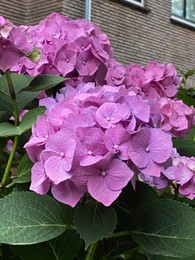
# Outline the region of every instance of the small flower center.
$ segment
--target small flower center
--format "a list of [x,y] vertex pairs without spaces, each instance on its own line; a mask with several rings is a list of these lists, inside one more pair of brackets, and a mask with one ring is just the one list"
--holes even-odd
[[119,146],[116,144],[112,147],[117,151],[119,150]]
[[147,151],[145,152],[147,152],[151,151],[150,150],[149,146],[148,148],[147,146],[145,150]]
[[81,63],[84,65],[87,63],[84,61]]
[[87,153],[89,154],[87,155],[92,155],[92,151],[89,150]]
[[50,135],[45,135],[46,140],[49,136]]
[[66,59],[66,62],[69,62],[69,59]]
[[101,175],[104,176],[106,175],[106,172],[104,171],[102,171]]
[[61,157],[64,157],[65,155],[64,151],[63,153],[62,151],[60,154]]
[[4,44],[2,45],[3,49],[6,49],[6,45]]
[[112,119],[109,117],[107,117],[106,120],[109,121]]

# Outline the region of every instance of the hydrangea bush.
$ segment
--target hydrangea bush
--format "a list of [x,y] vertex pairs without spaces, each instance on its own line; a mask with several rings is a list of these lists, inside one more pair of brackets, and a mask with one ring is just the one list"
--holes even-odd
[[185,88],[179,88],[181,80],[172,64],[163,64],[153,61],[144,67],[134,64],[124,66],[113,59],[109,38],[96,26],[83,20],[72,20],[54,12],[35,26],[17,26],[0,16],[0,173],[1,177],[0,190],[1,200],[0,241],[2,245],[2,256],[6,259],[58,259],[62,260],[85,259],[174,259],[178,258],[191,259],[195,256],[195,214],[193,209],[195,194],[195,162],[194,135],[195,116],[194,101],[192,97],[184,98],[183,93],[188,94]]

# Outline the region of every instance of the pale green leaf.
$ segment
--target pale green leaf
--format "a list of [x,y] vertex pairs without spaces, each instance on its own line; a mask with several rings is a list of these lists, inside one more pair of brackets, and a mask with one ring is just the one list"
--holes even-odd
[[17,170],[17,176],[14,180],[15,183],[23,183],[30,182],[31,176],[31,169],[33,165],[33,164],[29,158],[27,154],[25,154],[20,162],[18,167]]
[[55,200],[50,197],[46,195],[39,195],[32,192],[20,192],[16,193],[13,193],[0,200],[0,243],[10,244],[17,245],[22,245],[33,244],[42,242],[47,241],[54,238],[58,236],[64,232],[67,226],[65,222],[64,213],[60,205]]

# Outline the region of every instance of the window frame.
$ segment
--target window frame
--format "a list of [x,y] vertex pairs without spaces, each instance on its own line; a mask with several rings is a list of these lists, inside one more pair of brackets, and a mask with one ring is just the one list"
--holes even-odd
[[142,7],[144,7],[145,3],[145,0],[141,0],[141,2],[139,2],[135,0],[122,0],[125,2],[136,5]]
[[[195,28],[195,21],[189,20],[191,19],[186,18],[186,17],[187,1],[188,0],[182,0],[183,2],[183,15],[181,16],[178,15],[173,13],[171,8],[171,18],[171,19],[177,22],[182,23],[191,27]],[[172,8],[173,7],[173,3],[171,2],[172,3],[171,7]]]

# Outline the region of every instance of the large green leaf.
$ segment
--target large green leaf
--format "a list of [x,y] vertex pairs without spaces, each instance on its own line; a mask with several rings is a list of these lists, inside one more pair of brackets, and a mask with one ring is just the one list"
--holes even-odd
[[[152,255],[148,253],[145,255],[147,255],[147,259],[150,260],[175,260],[178,258],[172,257],[163,256],[157,255]],[[195,255],[194,255],[192,256],[191,256],[179,258],[179,260],[193,260],[195,259]]]
[[113,207],[106,207],[99,203],[95,201],[88,201],[85,205],[81,205],[75,215],[74,220],[77,230],[82,238],[85,240],[85,244],[86,248],[93,242],[106,237],[111,233],[112,233],[115,228],[117,223],[117,219],[115,211]]
[[[29,103],[37,97],[40,92],[24,92],[16,94],[16,98],[19,110],[20,111],[26,107]],[[12,100],[10,96],[4,95],[5,96],[0,96],[0,109],[3,111],[7,112],[11,114],[13,114],[13,109]]]
[[20,135],[20,130],[18,129],[19,128],[9,123],[5,122],[1,123],[0,124],[0,137],[8,137],[18,135]]
[[57,260],[55,259],[64,260],[73,260],[77,255],[77,253],[83,241],[80,238],[76,231],[72,230],[66,230],[62,235],[50,241],[38,244],[25,246],[11,246],[12,249],[15,253],[18,256],[23,260],[33,260],[37,259],[44,260]]
[[23,93],[18,93],[16,96],[16,101],[17,99],[18,106],[21,112],[21,110],[22,110],[32,101],[38,96],[40,92],[21,92]]
[[[10,73],[11,77],[15,92],[16,93],[21,92],[19,91],[26,87],[27,87],[32,80],[33,78],[27,75],[12,73]],[[8,86],[7,81],[5,75],[1,77],[0,78],[0,91],[7,94],[8,95],[10,95]]]
[[31,82],[29,86],[23,89],[23,91],[28,91],[35,92],[43,90],[46,90],[51,88],[61,83],[65,80],[63,77],[52,75],[40,75],[42,76],[35,77]]
[[20,192],[16,193],[13,193],[0,200],[0,243],[13,244],[18,245],[22,245],[33,244],[42,242],[47,241],[56,237],[63,233],[67,227],[65,221],[63,209],[61,207],[55,200],[50,197],[46,195],[38,195],[34,193],[30,192]]
[[184,257],[189,256],[195,253],[195,213],[192,208],[185,204],[179,202],[167,200],[157,200],[145,204],[137,213],[136,219],[137,221],[137,230],[131,232],[132,238],[149,253],[154,254],[166,256],[177,257]]
[[17,170],[17,178],[14,179],[14,182],[17,183],[23,183],[30,182],[31,176],[31,169],[33,165],[33,164],[29,158],[27,154],[25,154],[20,162],[18,167]]
[[38,115],[44,115],[45,109],[45,107],[37,107],[37,108],[30,110],[25,114],[20,123],[19,126],[15,126],[11,124],[6,122],[0,123],[0,137],[8,137],[18,135],[20,135],[29,130],[36,121]]

